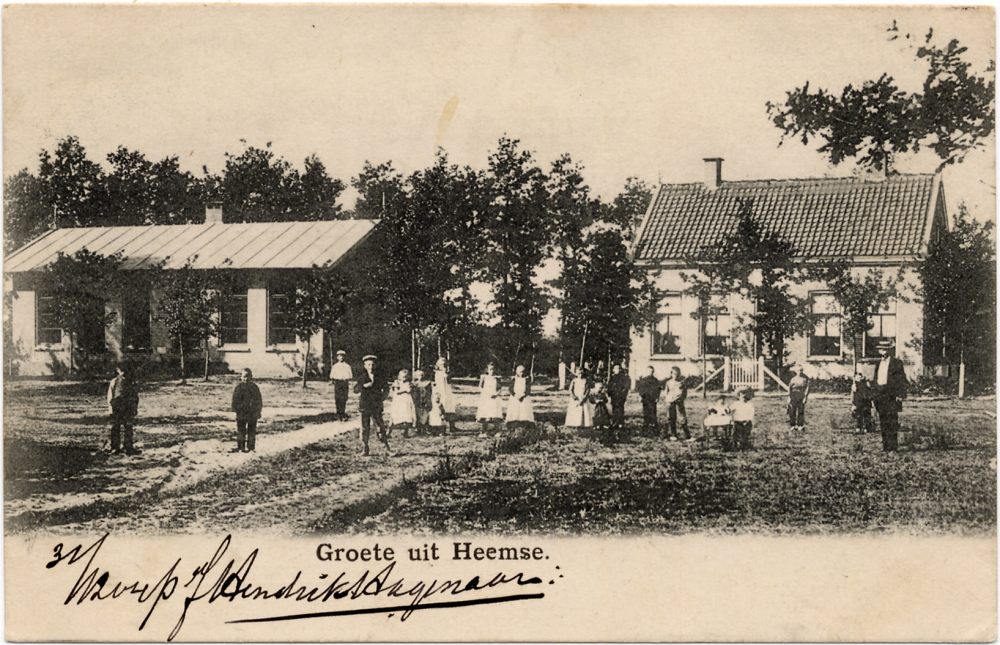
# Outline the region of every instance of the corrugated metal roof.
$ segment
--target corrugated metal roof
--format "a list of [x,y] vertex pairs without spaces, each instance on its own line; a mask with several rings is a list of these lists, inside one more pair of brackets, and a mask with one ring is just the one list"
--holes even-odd
[[57,229],[48,232],[6,258],[3,269],[5,273],[18,273],[38,269],[54,261],[59,252],[70,255],[84,248],[106,256],[120,252],[126,257],[124,269],[143,269],[163,261],[165,268],[180,268],[191,258],[195,258],[194,268],[273,269],[307,268],[337,260],[371,233],[378,220],[343,220],[339,221],[259,223],[249,224],[203,224],[124,227],[90,227]]
[[634,249],[636,260],[669,261],[693,256],[735,230],[739,208],[738,199],[752,199],[754,212],[763,227],[778,234],[791,243],[801,257],[897,257],[920,253],[931,219],[936,175],[900,175],[879,182],[853,178],[837,179],[808,179],[725,182],[713,191],[699,183],[662,185],[654,199]]

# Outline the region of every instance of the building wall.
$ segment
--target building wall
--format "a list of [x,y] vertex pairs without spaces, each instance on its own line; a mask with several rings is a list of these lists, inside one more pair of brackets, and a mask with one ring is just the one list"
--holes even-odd
[[[300,371],[303,360],[304,340],[293,344],[268,346],[267,285],[258,283],[248,289],[248,331],[246,344],[220,346],[217,338],[209,339],[210,360],[214,363],[222,363],[235,372],[249,367],[257,377],[295,377]],[[64,331],[61,344],[40,345],[36,343],[36,292],[32,290],[17,291],[12,303],[12,321],[14,342],[21,355],[17,362],[19,374],[30,376],[51,376],[57,363],[69,369],[69,339]],[[109,359],[116,360],[128,359],[158,363],[176,360],[177,354],[163,325],[156,320],[157,294],[153,290],[151,300],[151,341],[153,346],[148,353],[125,355],[122,348],[122,320],[119,302],[109,302],[105,310],[118,314],[105,331]],[[321,366],[324,339],[321,331],[311,339],[310,356]],[[200,365],[204,359],[203,349],[186,356],[189,373],[199,373],[195,365]]]
[[[644,375],[649,366],[653,367],[657,377],[664,380],[673,366],[678,366],[684,375],[702,375],[703,362],[700,352],[700,322],[696,314],[698,307],[697,299],[681,294],[680,299],[680,312],[675,321],[679,323],[679,355],[652,355],[653,334],[651,330],[633,329],[630,374],[633,378]],[[919,281],[915,270],[908,268],[903,271],[900,287],[903,297],[895,300],[896,340],[896,356],[902,359],[908,376],[912,379],[923,373],[922,353],[920,347],[923,331],[923,307],[912,298],[912,287]],[[809,356],[809,337],[803,335],[786,339],[788,354],[787,364],[801,364],[810,378],[828,378],[838,376],[849,376],[853,370],[850,339],[841,338],[841,355],[836,357]],[[681,276],[681,272],[692,273],[691,269],[652,269],[655,287],[662,293],[680,294],[687,286]],[[737,294],[728,296],[729,306],[734,329],[737,316],[752,313],[753,303]],[[752,354],[752,338],[734,331],[732,344]],[[808,283],[794,287],[796,295],[805,296],[811,291],[825,291],[825,285],[820,283]],[[722,356],[709,356],[706,367],[709,374],[722,366]],[[881,270],[886,277],[897,274],[898,267],[887,267]],[[861,370],[874,372],[874,365],[869,361],[861,361]],[[862,274],[870,269],[856,267],[855,274]]]

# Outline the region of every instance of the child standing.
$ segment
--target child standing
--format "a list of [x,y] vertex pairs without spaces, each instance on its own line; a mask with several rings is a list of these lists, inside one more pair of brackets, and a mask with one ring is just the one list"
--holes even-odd
[[752,446],[751,435],[755,411],[752,401],[753,391],[747,387],[737,392],[737,401],[733,404],[731,409],[733,424],[733,450],[749,450]]
[[404,369],[399,372],[397,380],[393,382],[390,389],[393,398],[390,410],[391,428],[401,427],[403,431],[403,437],[408,438],[410,429],[416,424],[416,413],[412,393],[412,387],[409,375],[409,371]]
[[593,425],[600,431],[601,441],[606,445],[611,445],[616,442],[613,434],[610,413],[608,407],[608,396],[604,389],[603,383],[599,381],[594,383],[593,388],[588,398],[593,408]]
[[456,431],[456,416],[457,410],[454,395],[450,381],[450,371],[446,359],[442,356],[437,360],[435,368],[433,392],[435,407],[439,409],[439,418],[431,421],[432,426],[447,426],[446,433]]
[[789,381],[788,400],[788,412],[789,424],[792,430],[803,430],[805,425],[804,411],[809,392],[809,381],[804,373],[804,369],[801,365],[795,368],[795,376]]
[[255,451],[256,426],[262,410],[262,398],[259,388],[253,381],[252,371],[246,367],[241,374],[241,382],[236,385],[232,398],[232,408],[236,414],[237,432],[237,447],[230,452],[250,452]]
[[413,401],[415,412],[415,428],[418,433],[426,432],[429,425],[429,419],[432,406],[432,385],[430,381],[426,380],[425,373],[421,370],[415,370],[413,380],[411,384],[411,394]]
[[647,433],[651,432],[658,433],[657,407],[657,402],[663,387],[660,381],[655,377],[655,370],[653,366],[649,366],[647,375],[641,378],[637,381],[636,388],[641,398],[643,409],[643,430]]
[[860,433],[869,433],[874,431],[874,426],[872,412],[873,401],[871,384],[865,376],[859,371],[854,376],[854,382],[852,388],[852,417],[854,418],[856,430]]
[[492,426],[497,429],[503,418],[502,403],[500,396],[500,379],[495,373],[495,366],[492,362],[487,365],[486,373],[481,375],[479,386],[481,390],[476,418],[480,423],[484,433]]
[[583,428],[592,427],[593,421],[588,403],[590,387],[585,371],[581,369],[574,376],[569,389],[569,399],[565,422],[565,427]]
[[678,441],[678,424],[682,430],[684,440],[689,442],[692,438],[688,428],[685,405],[687,390],[683,382],[680,367],[674,366],[671,371],[671,377],[666,381],[664,395],[668,410],[668,426],[664,438],[668,437],[672,441]]
[[531,379],[525,376],[525,369],[524,365],[517,365],[511,389],[512,395],[508,407],[506,417],[506,424],[508,428],[520,426],[531,426],[534,422],[533,405],[530,397],[531,389]]

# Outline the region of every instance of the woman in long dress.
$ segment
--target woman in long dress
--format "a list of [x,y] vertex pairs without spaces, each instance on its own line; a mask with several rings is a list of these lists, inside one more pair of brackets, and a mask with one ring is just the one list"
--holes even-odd
[[402,427],[404,439],[409,436],[409,430],[416,424],[416,414],[412,394],[411,384],[408,370],[401,370],[396,381],[391,385],[392,399],[390,410],[390,415],[392,427]]
[[447,432],[455,432],[456,410],[455,398],[450,381],[449,369],[445,358],[441,356],[435,364],[434,383],[432,394],[433,405],[429,422],[431,426],[439,427],[447,425]]
[[476,418],[481,424],[483,433],[487,431],[490,426],[496,426],[503,420],[502,400],[500,396],[500,378],[495,373],[495,367],[494,363],[488,363],[486,373],[481,375],[479,386],[480,390],[480,395]]
[[520,426],[528,426],[534,423],[533,405],[530,397],[531,391],[531,379],[525,376],[525,369],[523,365],[518,365],[516,370],[511,389],[512,395],[507,409],[506,422],[508,429]]
[[569,399],[565,423],[565,427],[582,428],[592,427],[593,421],[591,407],[589,403],[590,385],[585,372],[582,368],[574,377],[569,389]]

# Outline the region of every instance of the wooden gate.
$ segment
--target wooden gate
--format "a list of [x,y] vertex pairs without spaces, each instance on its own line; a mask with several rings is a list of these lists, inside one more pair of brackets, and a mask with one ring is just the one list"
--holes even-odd
[[726,356],[725,363],[724,389],[728,391],[738,390],[747,387],[757,390],[762,390],[764,386],[764,375],[763,356],[756,359],[734,359]]

